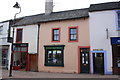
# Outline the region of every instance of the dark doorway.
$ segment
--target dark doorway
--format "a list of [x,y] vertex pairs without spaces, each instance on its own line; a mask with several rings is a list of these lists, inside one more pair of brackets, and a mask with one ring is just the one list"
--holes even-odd
[[112,53],[113,57],[112,55],[113,59],[113,74],[117,75],[118,73],[120,76],[120,44],[115,44],[113,45],[112,46]]
[[80,48],[80,73],[89,73],[90,70],[89,66],[90,68],[89,61],[89,48]]
[[104,74],[104,53],[93,53],[93,62],[94,74]]

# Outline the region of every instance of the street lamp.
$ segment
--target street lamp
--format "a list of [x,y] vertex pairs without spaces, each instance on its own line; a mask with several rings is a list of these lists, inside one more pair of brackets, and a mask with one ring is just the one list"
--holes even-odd
[[12,77],[12,72],[13,60],[13,49],[14,37],[14,31],[15,23],[16,15],[19,14],[20,14],[21,10],[21,8],[19,4],[18,3],[17,1],[16,4],[12,7],[19,9],[20,9],[20,11],[14,15],[14,20],[13,25],[14,23],[13,28],[12,40],[11,53],[11,57],[10,68],[9,77]]

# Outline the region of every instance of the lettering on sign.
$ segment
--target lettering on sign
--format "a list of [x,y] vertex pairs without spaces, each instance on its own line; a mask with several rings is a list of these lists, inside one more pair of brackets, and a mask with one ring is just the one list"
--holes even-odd
[[103,49],[93,49],[93,51],[103,51]]

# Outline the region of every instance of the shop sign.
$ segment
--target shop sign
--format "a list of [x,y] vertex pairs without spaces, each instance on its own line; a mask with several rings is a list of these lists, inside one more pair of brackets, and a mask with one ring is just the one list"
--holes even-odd
[[120,37],[112,37],[111,40],[111,44],[120,44]]
[[14,43],[13,46],[18,47],[28,47],[28,43],[22,43],[20,44]]
[[93,49],[93,51],[103,51],[103,49]]

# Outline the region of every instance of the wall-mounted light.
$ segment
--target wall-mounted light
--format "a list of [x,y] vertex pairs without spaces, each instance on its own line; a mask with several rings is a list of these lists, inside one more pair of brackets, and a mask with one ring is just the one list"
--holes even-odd
[[106,37],[108,40],[109,36],[109,31],[107,27],[106,29]]

